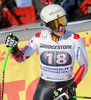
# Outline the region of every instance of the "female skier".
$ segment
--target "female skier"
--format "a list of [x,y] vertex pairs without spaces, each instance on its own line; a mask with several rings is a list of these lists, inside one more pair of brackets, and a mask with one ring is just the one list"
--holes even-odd
[[[60,6],[56,4],[52,4],[44,7],[41,11],[40,16],[42,24],[45,26],[45,30],[43,30],[39,33],[35,34],[26,46],[20,50],[19,50],[17,45],[18,43],[18,38],[13,39],[13,34],[8,35],[6,39],[5,43],[7,47],[12,47],[11,53],[17,62],[22,62],[34,54],[37,49],[39,50],[40,59],[41,69],[41,74],[39,82],[33,98],[33,100],[76,100],[71,97],[76,95],[76,93],[75,89],[77,86],[79,84],[86,74],[88,70],[88,59],[84,44],[83,43],[83,42],[79,35],[73,32],[66,30],[67,21],[66,16],[66,14],[63,8]],[[73,70],[74,68],[75,56],[79,65],[79,68],[75,74],[74,76],[73,74]],[[55,95],[56,91],[58,91],[59,95]]]

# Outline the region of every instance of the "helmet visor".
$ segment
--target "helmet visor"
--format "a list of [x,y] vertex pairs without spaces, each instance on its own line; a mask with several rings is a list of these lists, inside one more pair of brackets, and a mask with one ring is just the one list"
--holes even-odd
[[64,17],[61,17],[48,23],[47,24],[48,28],[49,26],[52,30],[56,30],[55,29],[59,28],[60,25],[65,26],[67,25],[67,21],[66,16],[62,16]]

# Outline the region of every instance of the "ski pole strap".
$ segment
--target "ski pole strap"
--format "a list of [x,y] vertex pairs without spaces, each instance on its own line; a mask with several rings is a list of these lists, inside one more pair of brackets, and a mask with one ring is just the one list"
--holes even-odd
[[76,98],[85,99],[91,99],[91,97],[79,96],[72,96],[72,98]]

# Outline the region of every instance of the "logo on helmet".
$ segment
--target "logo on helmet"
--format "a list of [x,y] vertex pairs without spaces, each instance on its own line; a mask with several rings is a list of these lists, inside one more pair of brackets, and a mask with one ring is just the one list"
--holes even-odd
[[59,16],[61,15],[57,14],[57,18],[61,17]]
[[54,16],[52,15],[57,14],[61,12],[61,9],[55,11],[53,11],[50,13],[49,14],[50,16]]

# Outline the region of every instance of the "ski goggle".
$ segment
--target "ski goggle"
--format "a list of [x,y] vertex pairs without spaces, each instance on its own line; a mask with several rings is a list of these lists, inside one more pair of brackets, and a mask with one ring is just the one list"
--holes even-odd
[[67,24],[67,20],[66,16],[62,16],[64,17],[61,17],[48,23],[47,22],[47,26],[51,28],[53,30],[57,29],[58,27],[59,29],[60,24],[62,26],[66,26]]

